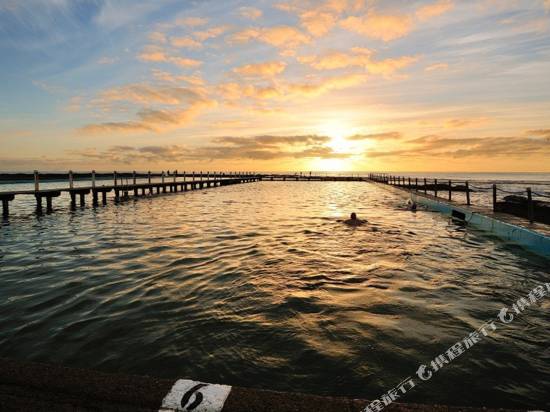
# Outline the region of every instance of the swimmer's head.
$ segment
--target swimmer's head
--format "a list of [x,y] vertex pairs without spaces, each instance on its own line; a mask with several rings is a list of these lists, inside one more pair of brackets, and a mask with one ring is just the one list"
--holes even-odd
[[352,220],[356,220],[357,218],[357,216],[355,212],[352,212],[350,216],[351,221]]

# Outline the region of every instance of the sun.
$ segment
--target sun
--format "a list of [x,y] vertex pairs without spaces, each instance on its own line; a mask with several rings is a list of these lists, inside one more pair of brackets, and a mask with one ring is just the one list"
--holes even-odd
[[353,143],[346,138],[353,134],[351,128],[343,122],[339,121],[331,121],[320,126],[318,130],[321,135],[329,137],[331,140],[327,144],[334,152],[339,153],[349,153],[349,151],[353,149]]

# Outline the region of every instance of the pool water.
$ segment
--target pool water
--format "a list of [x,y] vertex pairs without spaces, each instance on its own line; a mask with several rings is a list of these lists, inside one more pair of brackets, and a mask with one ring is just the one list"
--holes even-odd
[[[550,282],[550,266],[548,261],[428,210],[408,211],[405,197],[367,182],[260,182],[137,199],[105,207],[70,210],[64,202],[57,202],[57,212],[36,218],[32,214],[10,218],[0,228],[0,356],[117,372],[143,374],[167,378],[188,377],[198,380],[258,388],[376,399],[428,362],[541,282]],[[543,407],[550,404],[549,298],[471,349],[426,382],[410,391],[401,401],[496,407]],[[352,210],[370,223],[356,228],[342,224]]]

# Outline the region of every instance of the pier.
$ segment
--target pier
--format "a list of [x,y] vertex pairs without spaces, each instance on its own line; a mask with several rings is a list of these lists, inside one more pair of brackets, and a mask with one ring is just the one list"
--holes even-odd
[[[10,214],[10,203],[18,196],[34,196],[36,203],[36,214],[43,214],[44,210],[48,213],[53,213],[54,199],[60,197],[62,193],[68,193],[70,197],[70,206],[73,211],[77,206],[85,207],[90,194],[92,207],[105,206],[111,197],[116,204],[133,196],[135,198],[151,195],[189,191],[265,180],[270,181],[364,181],[365,178],[357,175],[341,176],[322,175],[309,173],[280,174],[274,173],[269,174],[252,172],[186,172],[180,173],[176,170],[172,172],[148,173],[126,172],[98,173],[94,171],[87,173],[40,173],[36,170],[33,174],[23,173],[5,174],[0,176],[0,183],[34,183],[34,189],[14,191],[0,191],[0,199],[2,203],[2,216],[7,219]],[[50,189],[40,189],[41,182],[56,182],[63,187]],[[77,183],[83,181],[91,184],[78,187]]]
[[[127,200],[131,195],[136,198],[142,196],[190,191],[258,181],[261,176],[250,173],[227,173],[205,172],[179,173],[175,170],[172,174],[163,172],[156,174],[150,172],[146,174],[130,173],[96,174],[94,170],[90,173],[74,173],[70,170],[68,174],[48,174],[41,176],[36,170],[33,175],[25,174],[15,174],[11,176],[12,180],[7,180],[5,174],[2,180],[20,183],[34,183],[34,189],[29,190],[9,191],[0,192],[0,199],[2,203],[2,214],[5,219],[10,215],[10,203],[18,196],[35,196],[37,214],[42,214],[44,205],[47,213],[53,212],[53,199],[61,196],[64,192],[70,194],[70,209],[76,209],[77,203],[81,207],[85,207],[87,196],[91,195],[93,208],[99,206],[100,200],[103,206],[107,205],[108,194],[112,192],[112,197],[116,203]],[[40,181],[53,182],[67,182],[68,186],[51,189],[40,189]],[[75,183],[79,180],[91,181],[91,186],[76,186]]]

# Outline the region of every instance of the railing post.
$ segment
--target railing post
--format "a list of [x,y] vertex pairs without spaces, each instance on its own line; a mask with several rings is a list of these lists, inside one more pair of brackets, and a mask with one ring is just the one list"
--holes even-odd
[[148,171],[148,184],[151,184],[151,171]]
[[117,173],[118,172],[114,171],[114,185],[116,189],[117,186]]
[[95,172],[96,174],[95,170],[92,170],[92,188],[95,188],[96,186],[96,179]]
[[70,189],[73,189],[74,185],[73,180],[73,173],[71,169],[69,172],[69,185]]
[[527,189],[526,187],[527,195],[528,217],[530,223],[533,223],[534,221],[534,206],[532,198],[532,192],[530,187],[528,187]]
[[177,180],[177,170],[174,171],[174,175],[173,180],[175,184]]
[[470,199],[470,195],[469,182],[467,181],[465,182],[466,190],[466,195],[467,205],[470,205],[471,203]]
[[452,199],[452,182],[453,181],[449,180],[449,187],[448,200],[451,201]]
[[161,171],[161,183],[164,184],[165,182],[165,172],[163,171]]
[[497,194],[497,189],[496,184],[493,184],[492,187],[492,192],[493,208],[493,212],[496,212]]
[[411,179],[409,176],[408,181],[408,189],[411,190]]
[[133,185],[136,185],[136,172],[134,169],[133,174]]
[[424,193],[427,194],[427,180],[428,179],[424,178]]
[[415,191],[418,192],[418,178],[415,178]]
[[437,183],[438,185],[437,179],[434,179],[434,196],[437,197],[438,197],[438,190]]
[[184,170],[183,175],[183,182],[187,181],[186,180],[186,173]]
[[36,170],[34,170],[34,180],[35,192],[38,192],[39,190],[39,172]]

